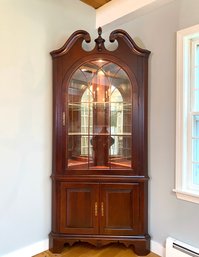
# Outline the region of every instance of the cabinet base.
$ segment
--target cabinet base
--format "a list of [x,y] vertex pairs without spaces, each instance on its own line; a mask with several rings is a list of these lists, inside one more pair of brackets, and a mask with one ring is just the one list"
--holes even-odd
[[149,235],[139,236],[117,236],[95,235],[70,235],[60,234],[50,233],[49,238],[50,241],[49,244],[50,251],[53,253],[61,253],[65,245],[68,244],[71,246],[76,243],[79,242],[86,242],[91,244],[97,247],[101,247],[111,243],[119,243],[123,244],[127,247],[132,247],[132,248],[137,255],[144,256],[150,253],[150,237]]

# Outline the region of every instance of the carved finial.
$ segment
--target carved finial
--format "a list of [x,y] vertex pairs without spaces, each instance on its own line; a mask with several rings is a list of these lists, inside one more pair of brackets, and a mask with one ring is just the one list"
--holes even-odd
[[104,44],[105,40],[101,37],[102,32],[102,28],[100,26],[98,29],[98,38],[96,39],[95,40],[96,43],[98,48],[98,51],[101,51],[104,46]]
[[98,35],[101,36],[102,32],[102,28],[100,26],[98,29]]

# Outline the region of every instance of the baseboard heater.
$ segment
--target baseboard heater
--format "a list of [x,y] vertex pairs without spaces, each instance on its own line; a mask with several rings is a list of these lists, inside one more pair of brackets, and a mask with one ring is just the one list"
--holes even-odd
[[173,238],[169,237],[168,237],[166,241],[166,257],[191,257],[189,256],[195,257],[199,257],[199,249],[191,246],[182,242],[179,241]]

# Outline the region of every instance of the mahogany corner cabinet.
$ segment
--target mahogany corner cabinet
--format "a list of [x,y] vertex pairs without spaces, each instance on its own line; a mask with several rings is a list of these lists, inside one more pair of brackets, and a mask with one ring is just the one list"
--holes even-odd
[[72,245],[77,242],[87,242],[98,247],[111,243],[120,243],[128,247],[132,247],[137,255],[147,255],[150,251],[150,237],[148,233],[148,185],[147,164],[147,94],[148,72],[148,59],[150,51],[138,47],[128,33],[122,30],[114,30],[109,37],[110,43],[117,42],[117,49],[110,51],[105,46],[105,40],[101,37],[102,29],[98,28],[98,36],[95,40],[95,47],[90,52],[82,47],[91,41],[89,33],[83,30],[79,30],[73,33],[64,45],[59,49],[51,52],[53,63],[53,162],[52,183],[52,230],[50,234],[50,250],[54,253],[60,253],[66,244]]

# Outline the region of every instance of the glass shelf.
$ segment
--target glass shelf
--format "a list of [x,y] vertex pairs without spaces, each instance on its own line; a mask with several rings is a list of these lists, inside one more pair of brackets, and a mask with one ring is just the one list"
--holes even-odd
[[76,132],[72,133],[73,132],[69,132],[68,135],[71,136],[96,136],[94,135],[101,136],[131,136],[131,133],[120,133],[116,134],[118,133],[113,134],[105,133],[92,133],[86,134],[88,133],[83,133],[79,132],[81,133]]
[[70,106],[68,107],[73,106],[81,106],[83,103],[83,105],[86,104],[84,105],[93,104],[93,105],[100,104],[104,104],[109,105],[120,104],[124,106],[131,106],[131,103],[125,102],[112,102],[100,101],[102,102],[95,101],[85,102],[81,101],[83,102],[75,102],[67,104]]

